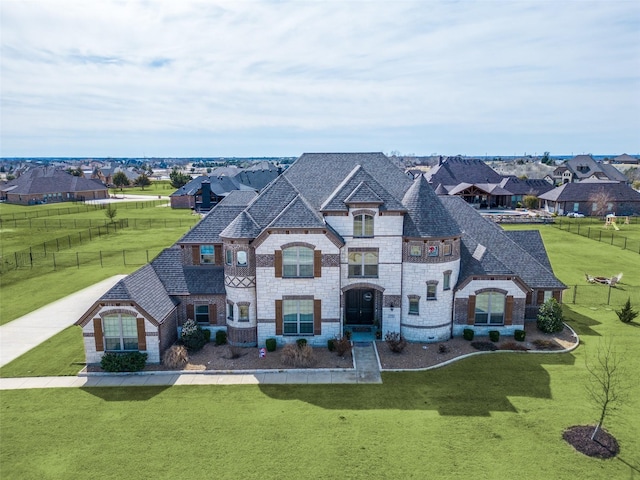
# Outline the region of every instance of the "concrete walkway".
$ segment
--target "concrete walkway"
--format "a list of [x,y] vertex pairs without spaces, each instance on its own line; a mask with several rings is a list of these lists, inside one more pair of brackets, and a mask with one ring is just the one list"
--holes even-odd
[[70,326],[76,321],[92,306],[95,301],[126,275],[118,275],[109,278],[45,306],[10,322],[0,327],[0,366],[3,366]]
[[358,383],[382,383],[378,358],[373,342],[360,343],[356,342],[352,350],[355,364]]

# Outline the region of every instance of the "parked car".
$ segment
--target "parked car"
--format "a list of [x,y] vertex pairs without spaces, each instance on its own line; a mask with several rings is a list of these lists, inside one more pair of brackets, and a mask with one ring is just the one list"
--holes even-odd
[[579,218],[583,218],[585,215],[579,212],[570,212],[565,215],[568,217]]

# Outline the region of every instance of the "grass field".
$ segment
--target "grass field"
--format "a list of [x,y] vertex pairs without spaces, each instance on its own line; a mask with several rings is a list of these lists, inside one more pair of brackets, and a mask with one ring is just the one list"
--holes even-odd
[[[382,385],[275,385],[226,387],[206,386],[191,387],[56,389],[0,392],[1,477],[26,479],[107,478],[413,478],[640,479],[640,389],[637,381],[640,326],[621,324],[610,305],[564,305],[568,321],[581,337],[581,346],[571,354],[503,354],[472,357],[442,369],[417,373],[385,373]],[[563,430],[571,425],[594,423],[599,412],[589,402],[584,388],[588,377],[584,360],[593,357],[599,344],[609,338],[625,356],[627,402],[605,425],[621,444],[620,456],[606,461],[588,458],[574,451],[561,437]],[[557,275],[567,284],[583,281],[586,251],[589,268],[625,272],[625,286],[640,285],[638,255],[605,245],[591,253],[593,241],[546,226],[540,228]],[[77,331],[70,329],[51,340],[52,344],[34,349],[40,355],[18,366],[10,364],[1,369],[3,376],[9,367],[21,372],[48,358],[51,370],[62,372],[75,361]],[[62,345],[75,345],[67,350]]]

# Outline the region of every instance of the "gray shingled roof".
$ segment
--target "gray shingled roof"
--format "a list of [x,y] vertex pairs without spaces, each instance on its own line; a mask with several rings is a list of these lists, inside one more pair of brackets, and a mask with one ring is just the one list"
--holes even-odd
[[188,243],[193,243],[197,244],[208,243],[222,243],[221,233],[245,208],[257,195],[254,191],[246,192],[234,191],[220,202],[197,224],[178,241],[177,244]]
[[176,306],[167,293],[161,281],[152,265],[147,264],[120,281],[112,288],[102,296],[102,300],[116,300],[131,301],[135,302],[158,322],[162,322],[173,310]]
[[247,211],[255,222],[263,229],[272,222],[293,200],[299,193],[288,180],[285,175],[280,175],[262,191],[260,195],[247,207]]
[[262,229],[260,227],[253,219],[247,211],[242,211],[220,234],[220,238],[249,239],[255,238],[258,234],[259,235]]
[[382,153],[305,153],[292,164],[281,176],[287,178],[290,182],[308,201],[317,210],[353,170],[358,165],[362,166],[386,192],[399,201],[410,186],[412,181],[410,177],[394,164]]
[[567,183],[553,189],[539,196],[540,199],[551,201],[572,202],[587,202],[593,195],[604,191],[611,197],[611,201],[616,202],[640,202],[640,193],[634,190],[628,184],[617,182],[580,182],[576,183]]
[[218,196],[225,196],[231,192],[237,190],[254,190],[249,187],[241,184],[235,178],[226,176],[204,176],[204,175],[193,179],[170,195],[174,197],[188,195],[192,196],[201,190],[203,181],[208,179],[210,183],[211,191]]
[[196,267],[185,266],[183,268],[185,281],[187,285],[189,294],[194,295],[211,295],[218,294],[225,295],[224,276],[224,269],[220,266],[194,266]]
[[28,170],[19,177],[13,180],[2,187],[2,191],[10,191],[14,194],[30,195],[54,193],[97,191],[106,191],[108,188],[99,181],[82,177],[73,176],[67,172],[50,167],[42,167]]
[[510,192],[514,195],[530,195],[538,196],[551,190],[555,187],[545,180],[541,179],[520,179],[516,177],[507,177],[501,182],[501,186],[506,190]]
[[460,183],[478,184],[487,183],[500,183],[503,177],[495,171],[481,160],[468,158],[456,157],[449,157],[441,164],[431,169],[427,174],[428,182],[436,185],[439,183],[445,185],[456,185]]
[[[347,203],[353,198],[361,196],[363,202],[383,203],[379,206],[381,211],[405,211],[406,209],[399,200],[403,197],[396,198],[389,192],[374,177],[375,173],[377,178],[384,176],[384,172],[375,172],[371,174],[364,165],[356,165],[352,171],[345,178],[330,195],[321,206],[320,211],[348,211]],[[406,186],[410,186],[412,180],[402,174],[409,181]],[[361,195],[356,192],[361,191]]]
[[403,235],[409,237],[446,237],[455,236],[460,234],[460,230],[458,226],[446,210],[440,200],[422,174],[413,181],[413,185],[408,189],[403,199],[403,203],[408,211],[404,218],[404,222]]
[[210,265],[200,266],[182,266],[182,252],[180,248],[176,247],[163,250],[151,263],[166,291],[170,295],[178,296],[202,294],[225,294],[223,267]]
[[[545,262],[541,263],[537,257],[542,253],[537,248],[535,253],[529,253],[526,249],[526,245],[522,246],[514,241],[517,236],[512,237],[506,234],[503,229],[493,222],[484,218],[460,197],[450,196],[441,198],[444,206],[457,223],[462,231],[463,254],[461,260],[461,278],[476,274],[513,274],[518,276],[531,288],[566,288],[564,284],[558,280]],[[478,244],[482,245],[487,249],[480,262],[472,257]],[[533,237],[529,237],[527,243],[534,242]]]
[[299,194],[272,222],[268,227],[283,228],[291,227],[306,228],[327,228],[324,220]]

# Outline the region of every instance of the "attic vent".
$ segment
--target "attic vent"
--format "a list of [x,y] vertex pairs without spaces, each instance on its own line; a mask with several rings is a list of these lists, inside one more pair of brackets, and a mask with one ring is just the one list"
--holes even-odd
[[486,247],[480,244],[478,244],[472,256],[475,260],[481,261],[486,250]]

